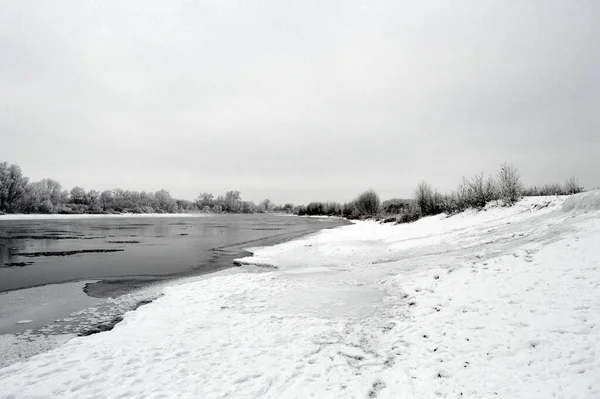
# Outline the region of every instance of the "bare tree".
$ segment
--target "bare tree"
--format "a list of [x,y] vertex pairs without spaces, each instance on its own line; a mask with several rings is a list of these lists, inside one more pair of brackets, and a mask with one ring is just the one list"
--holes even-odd
[[173,213],[177,211],[177,205],[175,200],[171,197],[170,193],[166,190],[163,189],[156,192],[155,195],[156,204],[157,208],[165,212],[169,213]]
[[239,213],[242,208],[241,197],[241,193],[238,191],[233,190],[226,192],[224,202],[224,211],[232,213]]
[[203,209],[205,206],[209,206],[209,207],[214,205],[214,198],[213,194],[206,192],[202,192],[204,193],[200,193],[196,201],[198,207]]
[[71,203],[78,204],[85,204],[87,203],[87,199],[86,190],[81,187],[77,186],[72,189],[70,193],[70,197]]
[[523,187],[521,183],[519,174],[516,168],[512,164],[503,163],[498,174],[498,179],[499,195],[505,204],[511,206],[513,205],[522,197]]
[[574,177],[571,177],[566,180],[564,187],[565,194],[570,195],[579,193],[583,191],[583,187],[581,187],[578,180]]
[[432,207],[433,197],[433,191],[430,185],[424,181],[421,181],[417,187],[414,192],[414,198],[419,209],[422,215],[426,215],[430,214],[430,208]]
[[264,209],[264,211],[268,212],[272,207],[272,201],[269,199],[265,199],[261,202],[260,206]]
[[378,194],[373,190],[371,189],[364,192],[358,196],[354,202],[357,211],[359,215],[374,216],[378,212],[380,205],[380,200]]
[[438,214],[444,212],[444,198],[437,190],[433,190],[429,184],[424,181],[421,181],[415,190],[414,195],[417,207],[421,214],[426,216]]
[[464,177],[457,194],[459,199],[464,202],[464,207],[468,208],[469,207],[479,209],[483,208],[488,202],[499,199],[499,194],[494,181],[491,176],[486,179],[485,180],[483,172],[475,175],[470,179]]
[[104,190],[100,195],[100,200],[103,211],[107,211],[107,208],[111,206],[114,199],[114,196],[113,191],[109,190]]
[[28,181],[28,179],[22,175],[21,168],[16,164],[8,165],[5,161],[0,164],[0,211],[11,211],[15,210],[19,201],[25,193],[25,189]]

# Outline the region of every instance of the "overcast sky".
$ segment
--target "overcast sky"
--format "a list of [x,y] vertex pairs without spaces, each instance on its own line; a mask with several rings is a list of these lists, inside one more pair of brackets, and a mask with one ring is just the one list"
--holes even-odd
[[0,160],[19,164],[30,179],[55,178],[68,190],[75,185],[101,190],[115,187],[151,191],[166,188],[175,196],[192,199],[202,190],[218,194],[234,188],[246,199],[301,203],[313,200],[350,200],[361,191],[373,187],[384,198],[409,196],[422,178],[443,192],[454,188],[464,174],[495,173],[503,161],[512,162],[520,171],[525,185],[560,181],[574,174],[586,188],[600,186],[600,2],[596,1],[334,1],[60,1],[0,0]]

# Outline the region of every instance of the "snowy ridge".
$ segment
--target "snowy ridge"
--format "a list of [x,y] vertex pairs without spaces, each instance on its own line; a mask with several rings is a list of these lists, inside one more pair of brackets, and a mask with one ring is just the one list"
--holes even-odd
[[[252,249],[254,255],[239,261],[245,265],[276,265],[279,270],[246,266],[194,282],[165,288],[163,297],[129,314],[112,331],[72,340],[61,347],[0,370],[0,397],[215,397],[327,397],[386,398],[462,397],[491,398],[600,397],[600,211],[581,205],[567,213],[569,197],[526,198],[510,209],[492,205],[484,211],[426,218],[412,224],[393,226],[364,221],[271,247]],[[586,205],[600,197],[597,191],[586,201]]]
[[571,211],[575,210],[587,212],[600,210],[600,195],[598,195],[598,189],[593,191],[585,192],[575,195],[569,197],[565,201],[562,207],[563,211]]

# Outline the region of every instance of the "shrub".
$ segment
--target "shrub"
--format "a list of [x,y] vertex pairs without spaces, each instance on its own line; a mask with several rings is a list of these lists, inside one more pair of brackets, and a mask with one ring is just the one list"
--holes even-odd
[[358,215],[363,216],[374,216],[379,211],[380,205],[380,200],[378,194],[373,190],[371,189],[364,192],[358,196],[354,202],[355,207]]
[[421,212],[425,214],[427,209],[428,209],[433,197],[433,191],[429,185],[425,181],[421,181],[417,187],[414,192],[414,197],[415,201]]
[[416,203],[412,203],[402,211],[396,218],[398,223],[408,223],[416,221],[422,217],[421,212],[418,205]]
[[324,214],[330,216],[334,216],[341,215],[342,213],[342,207],[339,203],[335,202],[328,202],[324,204]]
[[551,184],[547,184],[540,187],[534,186],[527,189],[523,190],[523,196],[543,196],[564,195],[564,189],[559,185],[561,184],[553,183]]
[[438,214],[443,212],[443,198],[438,192],[433,190],[425,181],[421,181],[421,183],[417,187],[414,194],[417,207],[418,207],[421,215],[425,216]]
[[514,205],[522,196],[523,189],[517,169],[512,165],[505,163],[501,167],[498,177],[499,196],[506,205]]
[[140,214],[144,213],[140,206],[133,206],[135,207],[130,207],[123,209],[123,213]]
[[553,184],[547,184],[541,187],[539,196],[540,195],[545,196],[560,195],[564,195],[564,191],[560,184],[556,183],[551,183]]
[[485,181],[483,173],[475,175],[470,179],[463,177],[463,181],[459,186],[457,193],[458,208],[462,210],[469,208],[482,209],[489,202],[493,200],[497,200],[499,196],[494,180],[490,177]]
[[324,215],[325,213],[325,204],[318,202],[312,202],[307,205],[306,210],[306,214],[309,215]]
[[391,199],[382,202],[381,207],[381,211],[386,214],[398,214],[404,211],[405,207],[406,209],[412,201],[411,200],[397,199]]
[[574,177],[571,177],[566,180],[564,187],[564,190],[566,195],[576,194],[584,191],[583,187],[581,187],[578,180]]
[[86,213],[99,214],[103,213],[103,211],[101,207],[97,205],[91,205]]
[[39,212],[37,213],[49,214],[54,212],[54,207],[52,203],[49,199],[45,199],[40,205],[37,211]]
[[563,186],[557,183],[547,184],[541,187],[534,186],[527,189],[523,190],[522,195],[525,196],[546,196],[563,195],[567,195],[576,194],[584,191],[584,188],[580,186],[578,180],[574,177],[569,177]]
[[345,203],[342,207],[341,215],[344,217],[348,218],[352,218],[354,214],[355,206],[353,202],[349,202],[351,203]]
[[443,212],[449,215],[459,212],[458,207],[457,201],[455,197],[455,193],[454,192],[449,195],[442,195],[441,198],[441,207]]

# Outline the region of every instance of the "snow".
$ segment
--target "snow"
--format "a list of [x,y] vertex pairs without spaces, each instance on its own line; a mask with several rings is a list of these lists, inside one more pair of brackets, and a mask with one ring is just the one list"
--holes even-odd
[[598,190],[593,191],[585,192],[571,196],[564,202],[563,207],[564,211],[578,210],[587,211],[593,211],[600,210],[600,195],[597,194]]
[[[570,198],[558,197],[526,198],[510,209],[493,205],[480,212],[470,211],[450,217],[439,215],[401,226],[362,221],[271,247],[250,249],[255,255],[239,260],[244,266],[190,282],[163,288],[163,296],[129,314],[111,331],[71,340],[58,348],[0,369],[0,397],[189,397],[289,397],[376,397],[577,398],[600,397],[600,211],[586,207],[567,212]],[[600,192],[592,192],[588,204],[600,198]]]
[[49,220],[76,219],[119,218],[176,218],[183,217],[187,218],[192,217],[209,217],[209,214],[191,213],[154,213],[142,214],[124,213],[122,214],[10,214],[0,215],[0,221],[25,220]]

